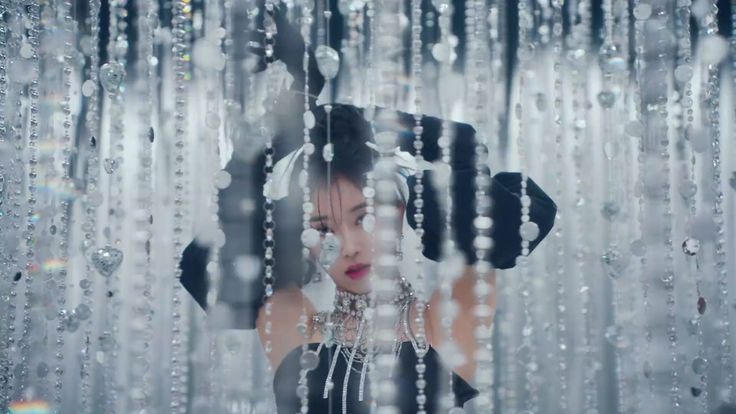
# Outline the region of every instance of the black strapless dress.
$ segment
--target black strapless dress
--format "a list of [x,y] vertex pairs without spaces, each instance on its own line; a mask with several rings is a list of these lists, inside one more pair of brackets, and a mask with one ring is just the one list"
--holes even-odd
[[[342,390],[348,362],[342,355],[336,355],[336,344],[331,347],[323,346],[319,353],[319,363],[316,369],[310,371],[307,375],[309,413],[328,414],[342,414]],[[277,410],[278,414],[292,414],[300,411],[300,400],[297,393],[300,365],[301,347],[297,347],[285,357],[275,371],[273,385],[276,398]],[[402,414],[414,414],[418,411],[416,398],[417,394],[416,353],[410,342],[404,342],[401,347],[393,374],[393,378],[397,388],[397,398],[396,405]],[[424,375],[426,382],[424,391],[426,398],[425,409],[428,414],[441,412],[440,398],[447,394],[450,378],[447,370],[442,367],[438,354],[431,346],[423,359],[427,369]],[[366,377],[363,401],[359,401],[359,390],[362,364],[354,361],[348,382],[346,404],[348,413],[370,413],[370,382]],[[453,372],[452,377],[452,387],[457,407],[478,395],[478,391]],[[323,398],[323,392],[333,357],[338,358],[332,377],[334,385],[327,398]],[[318,343],[311,343],[307,346],[312,350],[318,350]]]

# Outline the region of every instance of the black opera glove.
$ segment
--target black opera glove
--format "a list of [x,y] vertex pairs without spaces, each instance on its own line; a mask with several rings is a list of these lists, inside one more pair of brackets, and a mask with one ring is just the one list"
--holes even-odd
[[[476,263],[477,258],[473,244],[476,233],[473,222],[475,218],[476,137],[474,127],[464,123],[448,122],[449,132],[455,137],[450,148],[452,177],[452,204],[451,225],[456,248],[463,253],[468,264]],[[521,224],[521,174],[517,172],[499,172],[492,177],[490,186],[492,227],[491,234],[494,244],[490,254],[490,260],[494,268],[504,269],[515,267],[515,258],[521,254],[521,238],[519,231]],[[423,190],[423,255],[431,260],[437,261],[441,258],[443,242],[445,235],[445,214],[441,209],[438,197],[446,198],[446,194],[438,194],[431,182],[432,171],[425,171],[422,178]],[[553,226],[557,209],[556,203],[531,179],[527,180],[527,195],[531,198],[530,220],[538,225],[539,235],[529,246],[530,253],[549,232]],[[423,144],[421,152],[426,161],[435,162],[441,158],[441,149],[438,143],[443,131],[443,119],[424,115],[421,122],[422,128],[421,140]],[[399,133],[401,149],[414,155],[414,115],[399,112]],[[416,229],[414,200],[418,197],[414,189],[416,178],[412,176],[407,179],[410,195],[407,205],[407,220],[411,227]],[[490,170],[486,169],[485,173],[490,178]]]
[[180,281],[184,287],[201,307],[206,310],[207,306],[207,296],[209,285],[206,268],[209,258],[210,249],[208,247],[201,245],[194,239],[185,249],[182,254],[182,258],[179,265],[182,271]]
[[[507,269],[515,266],[516,259],[521,253],[521,238],[519,231],[521,224],[521,174],[514,172],[500,172],[492,177],[491,192],[491,217],[493,221],[491,236],[495,242],[490,254],[490,262],[494,268]],[[476,233],[473,223],[476,216],[475,207],[475,181],[476,171],[473,167],[454,171],[452,179],[452,212],[451,216],[453,235],[457,249],[463,253],[467,264],[474,264],[477,260],[473,243]],[[424,187],[422,195],[424,202],[422,212],[424,216],[423,225],[423,255],[431,260],[439,261],[442,256],[442,248],[445,235],[445,212],[441,210],[438,197],[445,197],[445,194],[438,194],[431,182],[432,171],[426,171],[422,180]],[[529,177],[527,183],[527,195],[531,198],[530,213],[530,220],[539,226],[539,236],[530,242],[529,251],[533,250],[549,232],[553,226],[557,208],[555,202]],[[412,176],[408,180],[410,195],[407,207],[407,219],[411,227],[416,229],[414,200],[418,197],[413,188],[417,178]]]

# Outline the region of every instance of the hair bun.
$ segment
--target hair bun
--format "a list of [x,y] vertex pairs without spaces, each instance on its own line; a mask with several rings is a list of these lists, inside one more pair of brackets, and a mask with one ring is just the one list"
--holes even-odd
[[316,120],[315,127],[310,130],[310,137],[315,147],[315,154],[310,159],[310,177],[320,181],[326,177],[327,163],[322,156],[324,147],[330,142],[334,156],[330,164],[331,174],[344,176],[352,181],[359,181],[363,175],[373,168],[373,155],[372,150],[364,144],[372,140],[371,124],[365,119],[361,110],[351,105],[343,104],[332,104],[329,113],[326,109],[326,104],[315,108],[315,114]]

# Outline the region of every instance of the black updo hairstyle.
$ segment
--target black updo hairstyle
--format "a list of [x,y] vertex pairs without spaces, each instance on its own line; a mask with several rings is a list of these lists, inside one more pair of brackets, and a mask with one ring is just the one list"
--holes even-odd
[[[375,159],[375,152],[365,143],[374,141],[370,123],[366,121],[361,110],[351,105],[333,104],[330,114],[330,124],[329,133],[334,155],[330,165],[331,183],[339,177],[345,178],[359,188],[363,187],[365,183],[365,174],[373,169]],[[310,137],[315,149],[314,153],[309,157],[308,178],[308,184],[313,200],[318,190],[324,187],[327,183],[328,176],[327,172],[328,164],[323,157],[323,150],[328,142],[328,116],[324,106],[319,106],[314,110],[316,121],[315,127],[310,130]],[[303,167],[303,157],[299,157],[292,173],[289,188],[289,198],[293,198],[301,210],[303,191],[298,183],[298,177]]]

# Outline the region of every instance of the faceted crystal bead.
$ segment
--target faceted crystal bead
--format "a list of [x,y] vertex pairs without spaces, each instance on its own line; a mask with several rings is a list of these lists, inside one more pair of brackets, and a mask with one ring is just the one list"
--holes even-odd
[[692,369],[695,374],[701,375],[705,373],[708,365],[708,361],[704,358],[700,357],[696,357],[692,362]]
[[634,256],[640,257],[644,255],[646,248],[645,243],[644,245],[644,240],[640,239],[635,239],[637,240],[632,241],[630,247],[629,245],[629,249]]
[[64,325],[67,331],[72,333],[76,332],[80,325],[80,322],[74,311],[70,313],[66,313],[66,310],[64,315],[59,315],[64,318]]
[[326,145],[323,148],[322,155],[324,160],[328,163],[332,161],[334,156],[333,147],[331,143]]
[[118,92],[125,76],[125,70],[122,64],[118,62],[110,62],[103,65],[100,69],[99,78],[101,84],[106,91],[114,94]]
[[697,303],[697,310],[700,315],[702,315],[705,313],[707,305],[705,298],[701,296],[701,297],[698,298]]
[[104,161],[104,167],[105,171],[109,174],[113,174],[116,170],[118,165],[116,159],[106,158]]
[[316,125],[316,121],[314,113],[310,110],[303,112],[303,121],[306,128],[311,129]]
[[315,57],[320,73],[328,80],[334,79],[339,71],[340,61],[338,53],[330,47],[325,45],[319,45],[315,51]]
[[606,90],[607,91],[602,91],[598,93],[597,97],[598,101],[602,108],[608,109],[612,108],[616,100],[616,96],[614,92]]
[[81,37],[79,42],[80,48],[81,51],[86,55],[92,55],[95,47],[95,40],[90,36],[86,35]]
[[685,64],[684,65],[680,65],[675,68],[674,75],[676,80],[681,83],[684,83],[691,79],[693,75],[693,71],[692,66]]
[[313,228],[303,230],[301,237],[301,240],[303,245],[308,248],[316,247],[320,240],[320,236],[319,231]]
[[94,82],[90,80],[86,80],[82,85],[81,91],[82,91],[83,96],[89,97],[93,95],[95,93],[96,87]]
[[613,221],[618,215],[620,211],[619,205],[614,201],[608,201],[604,203],[604,204],[601,210],[601,214],[609,221]]
[[599,56],[601,68],[606,72],[611,73],[619,73],[626,70],[626,61],[621,52],[620,47],[612,43],[606,43],[599,49]]
[[603,254],[601,258],[604,268],[609,277],[616,279],[620,278],[623,274],[628,264],[628,257],[624,255],[615,247],[609,247]]
[[128,50],[129,44],[127,40],[123,38],[119,38],[115,43],[114,51],[117,57],[122,58],[124,58]]
[[685,254],[689,256],[696,256],[700,248],[700,244],[699,240],[689,237],[683,241],[682,245],[682,249]]
[[75,313],[77,317],[81,320],[86,320],[90,318],[92,314],[92,312],[89,307],[85,304],[83,303],[78,305],[75,309]]
[[375,225],[375,216],[371,214],[367,214],[363,219],[362,224],[363,230],[367,232],[368,233],[372,233],[374,229]]
[[297,326],[297,330],[301,336],[306,337],[308,328],[306,323],[298,323]]
[[298,386],[297,387],[296,392],[298,397],[301,399],[302,398],[308,398],[308,388],[306,385],[302,384]]
[[300,360],[300,364],[301,368],[307,370],[311,370],[316,369],[319,363],[319,357],[317,353],[313,350],[309,350],[301,354]]
[[727,57],[729,49],[729,43],[724,37],[716,34],[705,36],[702,42],[702,46],[699,48],[702,52],[702,59],[706,64],[717,65]]
[[325,269],[329,269],[334,263],[337,259],[339,255],[340,249],[340,242],[336,235],[332,233],[328,233],[322,241],[319,261]]
[[224,170],[220,170],[215,174],[214,181],[215,186],[219,189],[225,189],[229,187],[232,181],[232,176],[228,171]]
[[106,277],[111,276],[119,267],[123,259],[123,252],[110,246],[106,246],[95,251],[91,257],[93,264],[100,274]]
[[539,236],[539,228],[537,224],[531,221],[523,223],[520,227],[520,233],[522,240],[530,242],[534,240]]
[[449,62],[452,55],[452,46],[447,43],[439,42],[434,44],[432,48],[432,57],[439,62]]
[[26,59],[30,59],[33,55],[34,51],[33,52],[33,48],[30,43],[24,42],[23,42],[19,50],[19,54],[22,58]]

